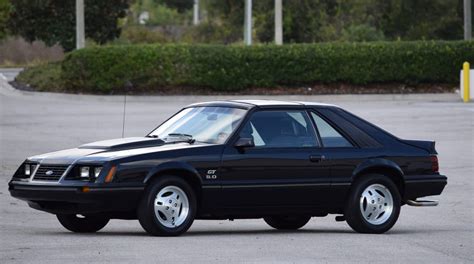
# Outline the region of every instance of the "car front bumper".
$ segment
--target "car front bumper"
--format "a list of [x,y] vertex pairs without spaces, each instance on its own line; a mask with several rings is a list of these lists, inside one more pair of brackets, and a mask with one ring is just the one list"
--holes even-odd
[[412,200],[421,197],[436,195],[440,195],[444,189],[447,184],[447,177],[443,175],[436,174],[432,175],[417,175],[405,176],[404,196],[403,194],[404,200]]
[[37,185],[21,182],[13,181],[9,183],[9,189],[11,196],[26,201],[33,208],[55,214],[78,214],[95,213],[126,212],[135,211],[141,198],[144,187],[139,186],[135,187],[121,187],[77,186],[45,185]]

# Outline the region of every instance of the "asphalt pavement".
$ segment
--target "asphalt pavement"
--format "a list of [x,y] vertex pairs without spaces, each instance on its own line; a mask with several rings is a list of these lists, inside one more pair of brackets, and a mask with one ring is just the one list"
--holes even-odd
[[366,263],[474,263],[474,239],[474,161],[473,157],[474,127],[474,104],[463,104],[457,94],[387,95],[268,96],[131,96],[127,98],[125,136],[143,136],[181,107],[194,102],[234,98],[259,98],[314,101],[337,104],[403,138],[414,139],[435,139],[439,156],[441,173],[448,175],[448,185],[441,197],[432,197],[441,201],[438,207],[419,208],[403,206],[397,225],[385,235],[355,234],[345,222],[335,222],[333,216],[314,218],[302,230],[287,232],[273,230],[261,220],[209,221],[196,221],[184,236],[168,238],[147,236],[137,221],[113,220],[100,232],[93,234],[73,234],[62,228],[53,215],[31,209],[23,202],[10,197],[7,184],[19,164],[28,156],[73,147],[92,141],[122,137],[123,96],[90,96],[27,92],[14,90],[0,77],[0,263],[63,263],[116,262],[157,263],[189,262],[198,263],[246,262],[296,262],[317,263],[321,262]]

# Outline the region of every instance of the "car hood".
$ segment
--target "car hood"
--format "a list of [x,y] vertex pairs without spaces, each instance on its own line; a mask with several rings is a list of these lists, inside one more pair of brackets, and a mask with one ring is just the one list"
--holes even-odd
[[192,144],[180,142],[181,143],[166,143],[158,138],[136,137],[129,138],[125,138],[99,141],[82,145],[77,148],[42,154],[28,158],[28,160],[40,162],[44,164],[71,164],[79,161],[82,162],[88,162],[97,163],[109,161],[114,159],[123,158],[130,156],[181,149],[207,146],[210,144]]
[[128,149],[135,148],[150,147],[160,145],[164,145],[165,142],[162,140],[157,138],[143,137],[132,137],[128,138],[124,138],[99,141],[82,145],[78,149],[94,149],[109,150]]

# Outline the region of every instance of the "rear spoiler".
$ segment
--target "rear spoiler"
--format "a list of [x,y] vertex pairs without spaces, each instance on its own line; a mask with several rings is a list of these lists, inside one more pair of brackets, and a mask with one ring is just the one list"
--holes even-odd
[[435,141],[431,141],[415,140],[400,140],[403,142],[409,145],[423,149],[427,151],[431,154],[438,154],[435,148]]

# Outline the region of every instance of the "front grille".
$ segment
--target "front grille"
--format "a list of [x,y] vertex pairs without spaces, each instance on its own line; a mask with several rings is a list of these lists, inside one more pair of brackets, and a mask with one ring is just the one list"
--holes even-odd
[[58,181],[67,169],[69,165],[40,165],[35,174],[32,180],[51,181]]

